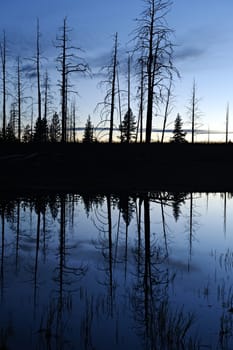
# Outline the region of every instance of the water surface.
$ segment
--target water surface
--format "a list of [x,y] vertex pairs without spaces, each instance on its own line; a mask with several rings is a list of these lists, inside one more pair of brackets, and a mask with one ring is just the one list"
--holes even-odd
[[9,349],[196,349],[233,349],[233,215],[233,199],[231,193],[185,193],[153,192],[136,194],[70,194],[29,196],[0,200],[1,229],[0,250],[0,348]]

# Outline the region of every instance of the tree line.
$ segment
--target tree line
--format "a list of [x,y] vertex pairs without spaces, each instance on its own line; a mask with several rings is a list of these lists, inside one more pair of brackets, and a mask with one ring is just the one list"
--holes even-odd
[[[172,0],[142,0],[144,4],[144,9],[136,22],[136,27],[132,35],[131,50],[128,56],[127,79],[127,103],[126,112],[122,116],[122,92],[119,81],[120,70],[119,55],[119,43],[118,34],[115,33],[110,63],[102,68],[105,79],[101,82],[105,87],[106,92],[103,101],[98,104],[100,108],[100,123],[107,127],[107,133],[105,137],[109,143],[114,142],[113,132],[116,127],[116,112],[118,112],[118,140],[123,143],[136,142],[143,142],[150,143],[152,139],[153,120],[163,109],[163,125],[161,142],[164,142],[164,135],[166,130],[168,117],[171,112],[171,107],[174,84],[174,78],[179,77],[179,73],[174,64],[174,46],[172,40],[173,30],[167,25],[167,14],[171,10]],[[25,69],[25,64],[19,56],[16,60],[14,87],[13,92],[10,92],[10,84],[8,72],[10,60],[8,50],[7,36],[4,30],[0,46],[0,59],[2,83],[1,89],[2,105],[2,124],[0,132],[0,140],[13,142],[76,142],[77,119],[76,106],[74,97],[78,90],[72,83],[72,77],[76,74],[86,76],[91,75],[91,68],[82,56],[82,49],[71,42],[71,30],[68,25],[67,17],[65,18],[56,38],[55,46],[58,51],[56,59],[57,71],[59,75],[58,85],[60,96],[60,106],[51,112],[52,97],[49,72],[43,72],[40,24],[37,18],[34,56],[29,59],[33,81],[37,83],[32,96],[36,95],[36,111],[34,111],[34,98],[26,95]],[[82,141],[87,142],[97,141],[94,131],[94,127],[89,116],[84,131]],[[197,112],[196,88],[194,84],[192,105],[191,109],[192,119],[192,142],[194,142],[194,134]],[[175,120],[173,142],[183,142],[185,135],[180,129],[182,122],[178,117],[178,128]],[[131,95],[132,75],[136,84],[136,99],[137,117],[132,110]],[[181,133],[176,137],[178,129]],[[27,104],[27,111],[23,109]],[[31,112],[30,123],[28,117]],[[24,119],[28,119],[25,124]]]

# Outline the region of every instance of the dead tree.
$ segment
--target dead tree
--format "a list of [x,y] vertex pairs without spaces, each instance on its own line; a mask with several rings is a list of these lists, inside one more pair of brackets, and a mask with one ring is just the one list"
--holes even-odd
[[228,143],[229,127],[229,103],[227,104],[226,113],[226,136],[225,143]]
[[41,36],[40,32],[39,23],[39,19],[37,19],[37,23],[36,44],[36,66],[37,84],[37,90],[38,108],[38,119],[40,122],[42,118],[41,107],[41,90],[40,65],[40,60],[41,56],[40,49],[40,36]]
[[2,134],[4,140],[6,136],[6,99],[7,95],[6,86],[6,35],[4,30],[3,32],[3,37],[2,41],[0,45],[1,56],[2,74],[2,116],[3,120],[2,129]]
[[136,140],[135,139],[136,143],[138,138],[138,132],[140,136],[140,143],[144,142],[143,141],[143,121],[144,103],[144,64],[142,59],[139,59],[139,60],[138,64],[140,68],[139,70],[140,72],[139,77],[140,75],[139,81],[140,79],[140,85],[138,88],[139,105],[139,110],[138,123],[137,127]]
[[22,89],[21,72],[20,59],[18,56],[17,61],[17,97],[18,115],[18,140],[20,143],[21,139],[21,118],[22,110],[21,106],[22,102]]
[[167,121],[167,119],[171,111],[171,107],[172,89],[172,81],[170,81],[170,83],[167,89],[167,97],[165,103],[164,117],[163,124],[162,132],[161,143],[165,142],[164,141],[164,137],[166,129]]
[[201,114],[199,108],[199,103],[200,99],[197,98],[197,88],[195,79],[194,79],[192,88],[192,92],[190,100],[190,105],[188,108],[188,112],[191,118],[191,143],[194,143],[195,141],[195,136],[197,128],[200,126],[199,120]]
[[145,4],[145,9],[142,13],[140,18],[136,20],[137,22],[134,39],[136,43],[135,49],[134,51],[139,53],[139,60],[141,65],[143,63],[145,72],[144,79],[144,88],[147,95],[146,108],[146,143],[151,143],[152,123],[154,112],[154,105],[157,104],[157,109],[159,103],[163,101],[163,97],[167,81],[172,78],[174,72],[179,75],[173,64],[173,45],[170,38],[173,31],[167,26],[166,17],[171,5],[171,0],[144,0]]
[[117,58],[118,54],[118,35],[119,34],[115,33],[114,40],[114,45],[110,65],[106,66],[101,69],[102,72],[106,73],[106,80],[102,81],[100,85],[107,85],[107,91],[103,102],[100,103],[96,106],[103,105],[102,114],[108,115],[107,119],[110,123],[108,140],[111,144],[113,140],[114,114],[116,107],[116,101],[115,103],[117,92],[120,96],[118,69],[118,62]]
[[61,35],[57,37],[57,41],[56,48],[60,50],[60,52],[57,58],[58,65],[57,70],[61,75],[61,79],[59,83],[61,94],[61,107],[62,129],[62,136],[61,141],[66,143],[67,139],[67,107],[69,88],[69,78],[72,73],[86,73],[90,71],[88,64],[80,57],[74,52],[80,52],[81,48],[71,45],[71,40],[69,34],[71,30],[67,25],[67,18],[64,18],[63,25],[60,29]]

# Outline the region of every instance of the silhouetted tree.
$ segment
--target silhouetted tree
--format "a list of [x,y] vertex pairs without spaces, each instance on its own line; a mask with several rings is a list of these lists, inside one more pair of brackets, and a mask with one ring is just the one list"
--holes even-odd
[[19,143],[21,140],[21,109],[22,95],[22,91],[21,84],[22,86],[21,79],[21,72],[20,59],[18,56],[17,61],[17,96],[18,114],[18,137]]
[[175,221],[178,221],[179,218],[181,213],[181,205],[185,203],[185,201],[187,194],[183,192],[176,192],[172,194],[174,195],[173,196],[172,201],[173,214]]
[[173,133],[173,137],[171,138],[171,142],[178,143],[183,143],[188,142],[185,140],[186,132],[182,131],[182,120],[179,114],[177,114],[177,116],[175,120]]
[[49,138],[51,142],[59,142],[61,139],[61,129],[59,117],[57,113],[55,112],[53,115],[49,130]]
[[172,91],[172,80],[170,80],[170,83],[167,89],[167,95],[165,105],[164,118],[162,132],[161,143],[163,143],[164,139],[165,132],[166,128],[167,120],[168,117],[171,112],[170,103],[171,105]]
[[61,74],[61,79],[59,83],[61,92],[61,108],[62,128],[62,132],[61,141],[66,143],[67,139],[67,106],[69,81],[69,76],[73,73],[85,73],[90,70],[88,64],[84,60],[73,52],[79,52],[81,48],[71,45],[71,40],[69,37],[69,32],[71,31],[67,26],[67,18],[64,18],[62,28],[60,28],[61,32],[61,36],[57,38],[57,43],[56,48],[60,49],[60,53],[57,58],[58,66],[58,70]]
[[89,116],[86,123],[84,131],[83,140],[82,138],[83,143],[93,143],[94,141],[93,129],[93,125],[92,125],[90,116]]
[[[103,103],[99,103],[98,106],[99,105],[103,104],[103,108],[102,113],[107,114],[107,120],[110,121],[109,134],[109,143],[112,143],[113,139],[114,116],[116,101],[115,101],[117,93],[119,94],[119,87],[118,85],[118,90],[116,85],[118,76],[117,72],[118,62],[117,58],[118,52],[118,35],[119,34],[115,33],[114,40],[114,45],[110,64],[109,65],[102,68],[102,72],[106,72],[106,80],[105,80],[100,84],[105,84],[107,86],[107,90],[105,98]],[[118,84],[119,86],[119,81]]]
[[37,18],[37,24],[36,43],[36,59],[35,57],[36,65],[37,83],[37,88],[38,106],[38,118],[40,121],[42,117],[41,108],[41,90],[40,65],[40,60],[41,56],[40,49],[40,35],[41,37],[39,25],[39,21]]
[[133,218],[133,216],[135,212],[135,203],[133,199],[127,194],[122,194],[119,199],[118,206],[122,215],[123,219],[128,227],[130,223]]
[[197,97],[197,90],[196,81],[194,80],[193,82],[191,98],[190,99],[190,105],[188,108],[188,114],[190,115],[191,119],[191,143],[194,143],[194,139],[196,130],[200,125],[198,121],[200,117],[199,103],[199,99]]
[[23,136],[23,142],[26,143],[31,142],[32,140],[31,126],[28,124],[27,124],[24,129]]
[[72,136],[71,138],[74,143],[76,140],[76,131],[75,133],[76,127],[76,106],[74,100],[71,105],[71,136]]
[[38,118],[36,122],[35,129],[33,137],[33,141],[36,142],[47,142],[48,140],[48,129],[47,120],[44,118],[40,119]]
[[229,103],[227,104],[226,113],[226,136],[225,143],[228,143],[229,126]]
[[2,75],[2,116],[3,120],[2,129],[2,138],[5,139],[6,133],[6,99],[7,95],[6,84],[6,35],[4,30],[3,33],[3,38],[1,43],[0,44],[1,61]]
[[120,133],[120,138],[121,142],[129,143],[131,141],[136,138],[136,134],[137,124],[135,120],[135,117],[131,109],[129,109],[126,113],[122,122],[119,126]]
[[143,139],[143,121],[144,103],[145,94],[144,91],[144,67],[143,60],[142,58],[138,60],[139,72],[140,70],[139,76],[140,84],[138,88],[139,105],[139,112],[137,130],[136,140],[137,142],[138,132],[140,136],[140,143],[142,143]]
[[[12,102],[10,112],[10,117],[8,125],[7,123],[6,135],[6,139],[7,137],[9,142],[9,129],[11,130],[10,134],[14,134],[14,139],[16,139],[16,131],[17,119],[17,115],[16,104]],[[8,130],[8,137],[7,134],[7,128]]]
[[43,90],[43,117],[47,119],[48,121],[48,116],[50,111],[50,107],[52,103],[52,98],[51,91],[50,80],[49,75],[47,69],[46,71],[43,78],[43,86],[42,84]]
[[5,141],[10,142],[14,142],[16,141],[16,137],[15,135],[13,126],[11,122],[9,122],[6,129],[5,140]]
[[146,142],[150,144],[151,138],[152,128],[153,110],[154,104],[162,101],[165,88],[168,80],[172,79],[174,70],[178,74],[177,70],[173,67],[173,45],[170,38],[172,31],[167,25],[166,16],[172,4],[170,0],[144,0],[145,4],[145,10],[141,13],[141,18],[137,19],[136,38],[135,36],[136,46],[135,51],[138,51],[140,56],[140,64],[144,64],[144,84],[147,95],[146,127]]

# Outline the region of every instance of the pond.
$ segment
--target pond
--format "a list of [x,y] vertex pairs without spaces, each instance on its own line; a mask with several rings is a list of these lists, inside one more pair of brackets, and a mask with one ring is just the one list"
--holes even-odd
[[229,193],[193,193],[147,192],[139,193],[94,194],[90,193],[24,195],[13,198],[1,196],[0,204],[0,349],[178,349],[233,349],[233,195]]

